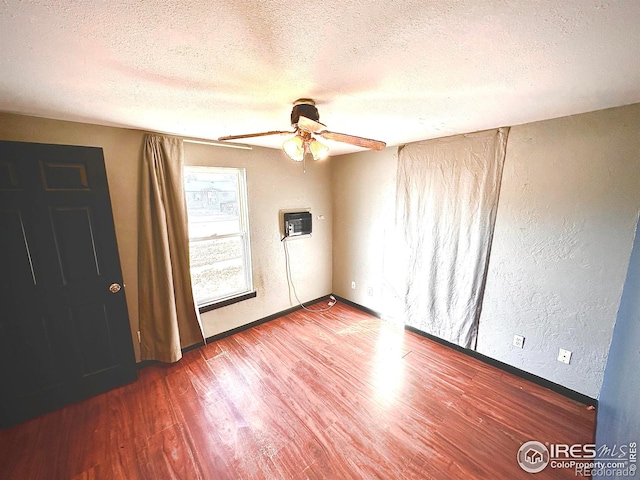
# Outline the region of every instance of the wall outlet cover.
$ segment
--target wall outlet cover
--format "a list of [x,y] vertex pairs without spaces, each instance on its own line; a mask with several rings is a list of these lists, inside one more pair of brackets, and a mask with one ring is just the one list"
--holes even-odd
[[571,358],[572,352],[561,348],[559,351],[558,360],[559,361],[566,364],[569,364]]
[[519,348],[523,348],[525,338],[523,336],[519,335],[514,335],[513,340],[513,344],[514,346]]

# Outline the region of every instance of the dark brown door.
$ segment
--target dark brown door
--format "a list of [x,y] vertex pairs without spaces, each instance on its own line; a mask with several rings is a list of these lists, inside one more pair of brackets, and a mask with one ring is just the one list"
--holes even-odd
[[122,279],[102,150],[98,148],[0,141],[0,386],[0,427],[6,427],[133,380],[136,376],[134,355]]

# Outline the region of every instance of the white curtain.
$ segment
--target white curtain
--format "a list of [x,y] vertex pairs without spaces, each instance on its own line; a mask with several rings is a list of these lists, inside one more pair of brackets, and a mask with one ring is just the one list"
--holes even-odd
[[475,348],[477,333],[504,161],[508,128],[431,140],[405,145],[399,149],[396,205],[397,221],[403,237],[405,278],[401,288],[404,302],[404,322],[420,330],[466,348]]
[[182,357],[181,348],[204,342],[204,335],[193,296],[190,272],[187,215],[183,183],[183,171],[184,157],[182,140],[158,135],[146,135],[144,148],[139,211],[138,271],[139,293],[139,327],[141,335],[141,359],[146,360],[156,360],[164,362],[175,362]]

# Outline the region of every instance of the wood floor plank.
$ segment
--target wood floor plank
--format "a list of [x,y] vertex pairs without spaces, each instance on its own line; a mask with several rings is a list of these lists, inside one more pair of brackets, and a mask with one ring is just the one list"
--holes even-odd
[[[98,465],[105,464],[110,454],[109,449],[110,426],[106,412],[108,408],[108,395],[101,395],[92,398],[78,405],[76,410],[69,420],[69,424],[65,433],[66,439],[63,443],[63,452],[57,460],[58,464],[57,472],[69,472],[73,475],[90,470]],[[52,441],[60,441],[59,432],[56,438],[51,438]],[[87,438],[91,438],[91,442],[86,442]]]
[[[165,377],[166,384],[172,407],[178,422],[184,429],[184,435],[192,454],[200,476],[205,479],[214,478],[224,480],[238,478],[229,468],[228,464],[221,455],[222,451],[221,441],[218,432],[221,427],[218,404],[210,399],[199,397],[191,381],[191,377],[187,368],[176,368]],[[199,357],[199,352],[189,352],[191,358]]]
[[[593,442],[595,413],[579,403],[392,324],[381,320],[340,302],[328,312],[298,311],[186,353],[181,361],[171,365],[153,365],[142,370],[136,382],[0,432],[0,478],[12,480],[37,479],[69,480],[136,479],[344,480],[349,479],[422,480],[532,478],[517,465],[516,452],[528,440],[571,444]],[[535,476],[541,479],[575,478],[572,471],[547,469]]]
[[105,475],[107,471],[113,479],[139,478],[150,478],[150,468],[148,456],[148,438],[150,429],[142,419],[144,406],[143,402],[147,395],[136,394],[142,386],[146,384],[145,377],[155,373],[149,369],[141,375],[138,383],[118,388],[105,394],[108,405],[107,417],[109,425],[108,449],[109,455],[108,460],[99,467],[97,474],[103,471],[101,478],[111,478]]
[[151,474],[152,478],[171,480],[194,479],[203,479],[198,467],[195,465],[193,456],[185,437],[181,426],[176,424],[169,427],[149,437],[148,442],[149,461],[151,468]]

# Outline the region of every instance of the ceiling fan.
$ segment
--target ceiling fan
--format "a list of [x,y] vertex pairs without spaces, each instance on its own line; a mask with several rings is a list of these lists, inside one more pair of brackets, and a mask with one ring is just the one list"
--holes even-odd
[[306,153],[310,153],[315,161],[326,158],[329,153],[329,148],[314,138],[316,136],[373,150],[381,150],[387,146],[385,142],[326,130],[326,126],[319,122],[319,113],[312,99],[303,98],[295,101],[291,114],[291,124],[295,131],[272,131],[250,134],[224,136],[217,139],[220,141],[224,141],[275,135],[295,135],[283,143],[283,150],[292,161],[303,162]]

